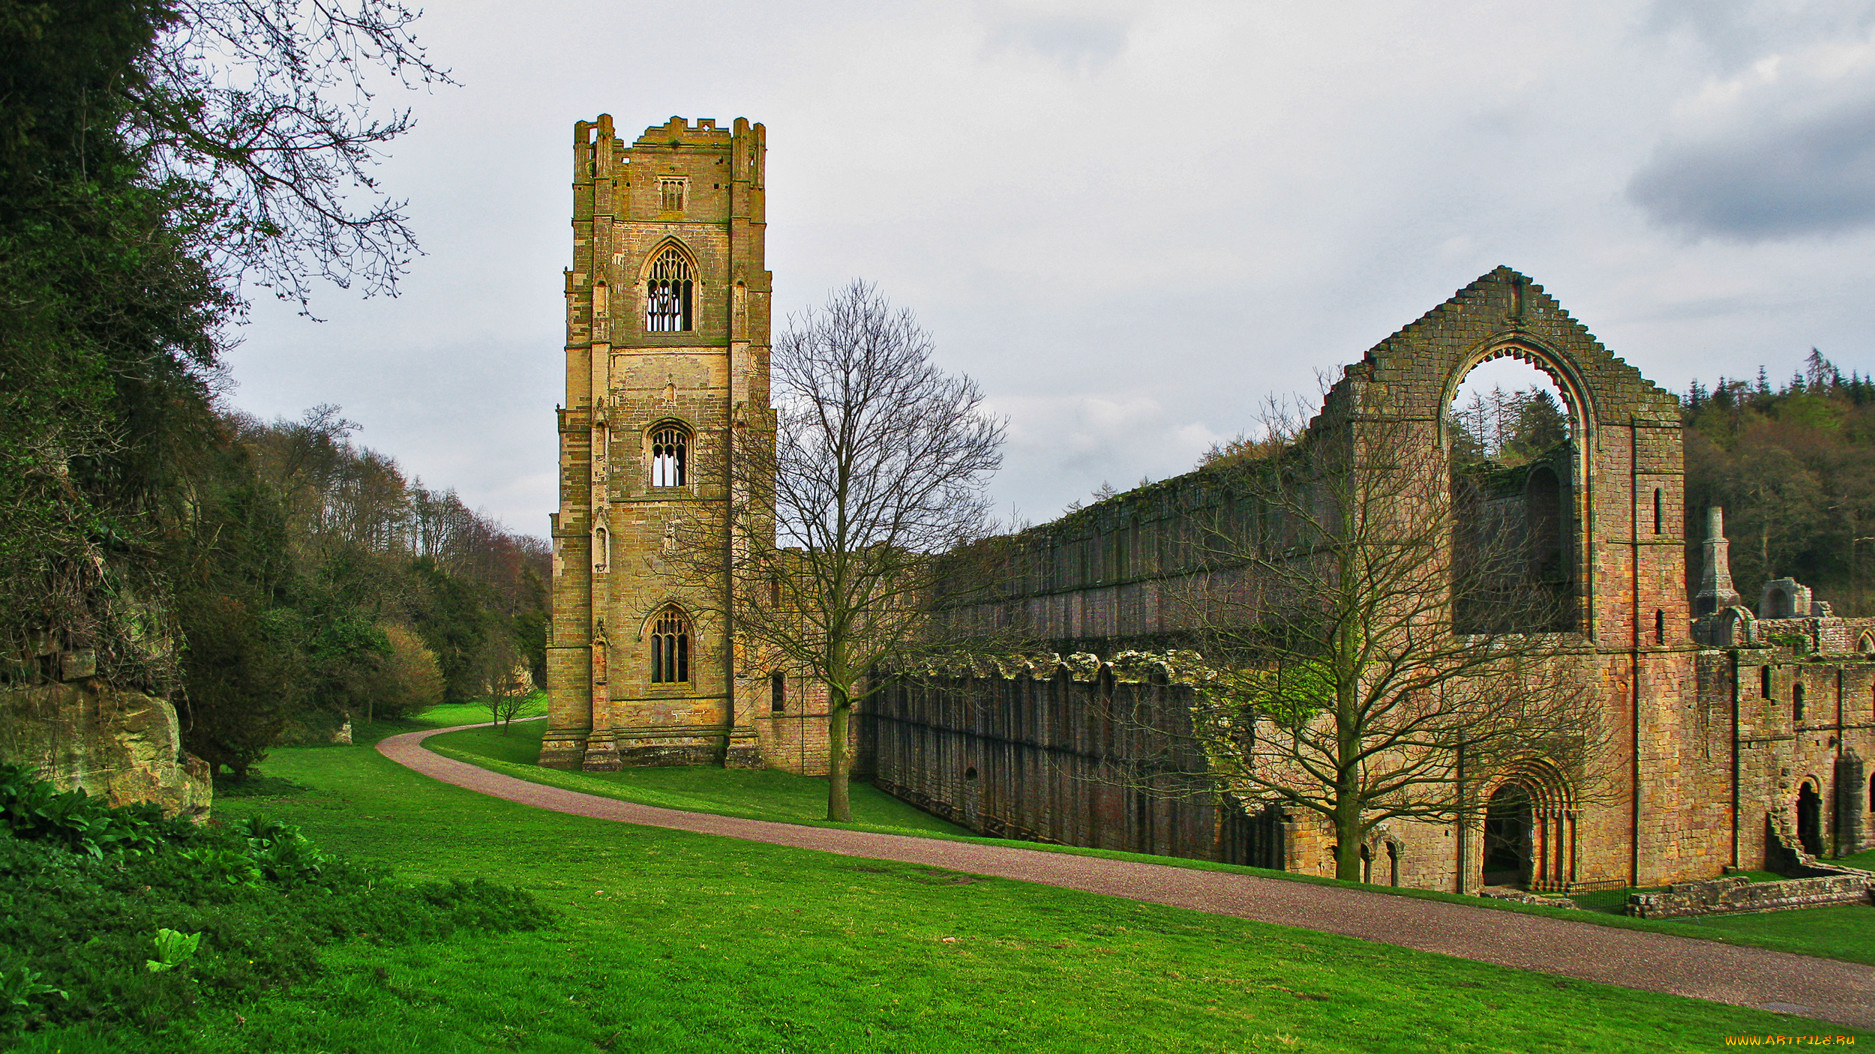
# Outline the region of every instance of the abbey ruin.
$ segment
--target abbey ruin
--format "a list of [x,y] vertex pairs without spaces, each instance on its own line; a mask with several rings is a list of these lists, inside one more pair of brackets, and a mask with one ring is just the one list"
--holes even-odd
[[[1748,604],[1730,579],[1720,513],[1685,509],[1679,401],[1610,352],[1527,277],[1498,267],[1378,344],[1342,373],[1309,436],[1344,444],[1361,466],[1384,448],[1394,466],[1449,494],[1448,408],[1467,373],[1484,361],[1513,356],[1546,373],[1562,396],[1570,437],[1556,452],[1493,480],[1492,515],[1515,526],[1530,558],[1504,590],[1554,600],[1542,624],[1457,626],[1456,633],[1531,638],[1594,702],[1597,772],[1531,751],[1461,775],[1450,792],[1477,806],[1455,821],[1389,820],[1371,828],[1361,852],[1371,882],[1467,892],[1494,881],[1543,892],[1653,885],[1717,877],[1728,868],[1797,870],[1875,841],[1875,619],[1842,619],[1793,580],[1771,582]],[[625,144],[604,116],[574,127],[573,266],[566,274],[566,404],[559,410],[560,506],[555,517],[546,765],[601,771],[627,764],[767,765],[812,774],[825,764],[824,700],[787,669],[765,669],[723,614],[724,575],[673,576],[668,554],[679,523],[721,521],[737,449],[772,441],[775,418],[769,404],[770,277],[763,264],[763,127],[674,119]],[[1211,570],[1192,563],[1188,541],[1204,515],[1269,518],[1221,489],[1216,471],[1201,470],[1113,498],[1013,538],[993,595],[960,616],[1020,628],[1035,643],[1018,662],[995,655],[965,667],[900,675],[858,723],[858,768],[888,792],[982,833],[1332,874],[1333,832],[1317,816],[1225,786],[1206,795],[1162,795],[1111,773],[1136,768],[1143,742],[1115,724],[1115,713],[1144,713],[1171,734],[1190,733],[1210,675],[1180,665],[1196,633],[1189,586]],[[1215,760],[1203,749],[1169,753],[1154,764],[1203,781]],[[1684,563],[1688,543],[1703,546],[1705,573],[1689,587]],[[1466,542],[1448,530],[1437,565],[1465,559]]]

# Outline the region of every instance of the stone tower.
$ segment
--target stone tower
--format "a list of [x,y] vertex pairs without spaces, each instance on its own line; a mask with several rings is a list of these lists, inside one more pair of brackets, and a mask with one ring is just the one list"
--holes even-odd
[[760,681],[738,684],[736,642],[722,575],[679,575],[665,558],[680,524],[722,524],[732,495],[728,468],[735,444],[772,442],[774,419],[769,403],[770,275],[764,268],[764,127],[738,118],[730,129],[676,117],[627,144],[615,136],[610,115],[574,124],[573,266],[566,274],[566,398],[559,415],[560,506],[553,518],[552,622],[548,649],[549,724],[539,761],[546,766],[608,771],[629,764],[762,764],[753,717]]

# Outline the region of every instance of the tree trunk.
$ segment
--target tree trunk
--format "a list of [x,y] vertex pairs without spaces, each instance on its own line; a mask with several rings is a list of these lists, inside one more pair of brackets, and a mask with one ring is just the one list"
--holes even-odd
[[828,776],[829,780],[828,819],[837,822],[852,822],[848,781],[849,760],[846,751],[851,704],[845,692],[830,689]]
[[1337,848],[1335,877],[1339,880],[1350,881],[1363,881],[1360,853],[1364,833],[1358,806],[1350,808],[1344,799],[1337,806],[1334,823],[1338,844]]

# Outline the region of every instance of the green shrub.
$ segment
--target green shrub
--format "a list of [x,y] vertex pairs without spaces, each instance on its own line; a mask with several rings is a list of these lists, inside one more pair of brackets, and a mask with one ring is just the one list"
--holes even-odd
[[292,826],[254,817],[230,828],[164,821],[151,810],[107,809],[94,800],[57,795],[0,770],[0,1004],[0,1038],[38,1024],[94,1019],[150,1030],[165,1028],[204,1004],[236,1002],[307,979],[318,971],[317,947],[346,939],[404,943],[440,940],[460,930],[482,933],[540,928],[549,916],[527,892],[481,881],[399,884],[387,872],[324,854]]
[[0,763],[0,821],[20,837],[53,840],[69,849],[99,858],[110,852],[143,852],[151,850],[181,833],[187,821],[165,821],[158,807],[146,804],[115,808],[79,789],[61,792],[50,782],[39,780],[16,765]]

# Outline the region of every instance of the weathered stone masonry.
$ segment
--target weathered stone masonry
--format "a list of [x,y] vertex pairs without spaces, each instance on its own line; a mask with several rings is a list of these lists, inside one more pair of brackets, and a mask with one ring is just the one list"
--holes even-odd
[[[1728,866],[1814,870],[1816,858],[1875,843],[1875,620],[1838,620],[1794,581],[1770,584],[1755,616],[1732,587],[1716,525],[1696,610],[1690,607],[1682,560],[1683,473],[1678,402],[1614,356],[1525,277],[1500,267],[1376,346],[1329,393],[1358,422],[1383,422],[1409,449],[1431,471],[1444,472],[1443,412],[1471,367],[1502,354],[1524,358],[1553,377],[1571,416],[1573,444],[1556,464],[1562,593],[1571,600],[1562,649],[1601,690],[1601,714],[1615,741],[1614,785],[1588,805],[1562,774],[1539,767],[1475,775],[1478,795],[1515,781],[1533,802],[1524,837],[1526,885],[1542,891],[1708,879]],[[770,277],[763,264],[765,134],[761,125],[673,119],[625,145],[605,116],[574,126],[574,265],[567,271],[566,403],[559,411],[561,505],[554,518],[553,609],[549,646],[550,714],[541,763],[601,770],[628,764],[712,763],[826,771],[825,690],[790,671],[765,668],[725,621],[724,576],[674,574],[666,559],[677,523],[722,523],[734,444],[773,442],[769,401]],[[857,766],[894,794],[985,833],[1329,872],[1332,840],[1319,822],[1204,792],[1205,760],[1139,728],[1180,731],[1193,691],[1176,677],[1113,662],[1129,649],[1179,648],[1191,628],[1175,602],[1195,514],[1233,499],[1202,471],[1132,492],[1023,535],[995,618],[1022,625],[1075,661],[1058,667],[897,680],[855,723]],[[1469,891],[1481,883],[1482,839],[1476,826],[1393,823],[1374,831],[1366,848],[1373,881]]]
[[[1797,648],[1715,650],[1695,638],[1683,565],[1683,468],[1678,401],[1610,353],[1527,278],[1500,267],[1372,349],[1329,394],[1423,451],[1444,451],[1443,412],[1472,366],[1503,354],[1523,358],[1552,376],[1572,416],[1574,464],[1567,471],[1569,588],[1577,614],[1564,648],[1602,692],[1601,712],[1616,744],[1612,781],[1590,805],[1556,772],[1480,773],[1476,792],[1486,797],[1504,781],[1525,782],[1535,806],[1525,833],[1526,884],[1548,890],[1659,884],[1715,876],[1727,867],[1759,867],[1801,842],[1798,793],[1805,785],[1824,807],[1809,823],[1813,853],[1862,845],[1870,833],[1867,724],[1875,715],[1867,660],[1797,662]],[[1065,674],[1038,681],[996,677],[898,685],[878,703],[866,726],[882,787],[983,831],[1332,873],[1331,834],[1314,818],[1216,806],[1200,801],[1156,803],[1113,776],[1148,754],[1169,772],[1202,769],[1199,760],[1160,757],[1160,748],[1115,742],[1101,723],[1117,702],[1176,724],[1192,704],[1192,689],[1168,683],[1127,685],[1102,672],[1079,683]],[[1025,534],[1010,568],[1006,620],[1018,621],[1059,650],[1111,657],[1128,649],[1176,646],[1187,628],[1169,599],[1184,573],[1177,554],[1193,511],[1220,502],[1215,481],[1198,472],[1121,496]],[[1394,822],[1372,834],[1367,855],[1373,881],[1469,891],[1481,885],[1482,840],[1476,827]],[[1741,700],[1737,668],[1769,662],[1774,706]],[[1851,653],[1852,630],[1818,628],[1812,650]],[[1812,700],[1798,724],[1789,703],[1799,680]],[[1428,461],[1429,471],[1444,472],[1442,452]]]
[[764,268],[764,128],[739,118],[728,129],[675,117],[626,146],[604,116],[575,124],[573,151],[573,266],[566,273],[566,402],[559,412],[560,510],[553,518],[553,608],[548,655],[549,720],[541,764],[603,771],[625,764],[762,764],[764,755],[781,765],[810,756],[812,722],[800,720],[801,692],[791,709],[773,710],[769,671],[738,668],[748,655],[725,620],[724,576],[701,582],[673,572],[665,559],[680,523],[724,523],[732,445],[773,442],[768,375],[771,276]]

